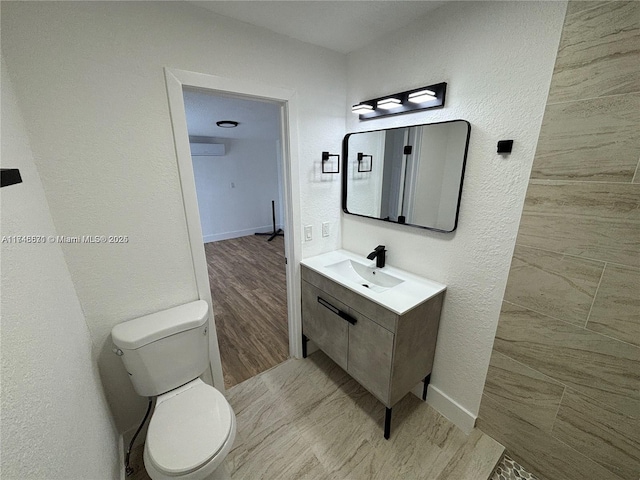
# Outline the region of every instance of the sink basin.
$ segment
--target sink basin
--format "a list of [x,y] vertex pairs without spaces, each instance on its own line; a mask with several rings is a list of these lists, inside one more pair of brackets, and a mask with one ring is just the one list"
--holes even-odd
[[382,292],[401,284],[405,281],[386,273],[375,267],[366,265],[350,259],[347,259],[331,265],[327,265],[326,268],[339,275],[345,279],[376,292]]

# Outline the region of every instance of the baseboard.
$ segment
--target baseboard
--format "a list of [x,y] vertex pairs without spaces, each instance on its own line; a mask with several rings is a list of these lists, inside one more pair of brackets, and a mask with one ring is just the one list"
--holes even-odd
[[[428,387],[426,402],[446,418],[452,422],[466,434],[468,435],[474,428],[477,416],[473,414],[459,404],[454,400],[431,384]],[[421,382],[411,391],[419,397],[422,398],[423,383]]]
[[[257,232],[271,233],[273,228],[271,225],[254,227],[247,229],[236,231],[225,232],[217,234],[205,235],[203,237],[203,242],[207,243],[224,240],[246,236],[253,235]],[[275,228],[280,229],[284,228],[280,224]]]

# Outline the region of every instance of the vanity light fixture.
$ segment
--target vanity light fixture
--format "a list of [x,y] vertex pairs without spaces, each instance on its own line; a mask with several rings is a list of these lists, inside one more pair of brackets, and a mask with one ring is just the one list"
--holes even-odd
[[444,107],[446,94],[447,83],[444,82],[436,84],[430,85],[398,93],[390,94],[374,99],[362,101],[352,107],[352,112],[359,114],[359,120],[366,120],[375,118],[424,110]]
[[221,121],[216,122],[216,126],[223,128],[234,128],[238,126],[240,122],[229,120],[223,120]]
[[418,104],[433,100],[436,98],[436,93],[431,90],[426,89],[408,94],[408,100],[409,102]]
[[390,97],[390,98],[383,99],[378,101],[376,105],[377,108],[381,108],[387,110],[389,110],[397,108],[401,106],[402,104],[401,100],[397,98]]
[[[371,172],[372,170],[373,156],[371,155],[367,155],[361,152],[358,152],[357,157],[358,164],[357,171],[358,172],[362,173]],[[369,158],[369,167],[368,169],[364,169],[362,168],[362,164],[365,158]]]
[[352,106],[352,112],[355,113],[367,113],[373,111],[373,106],[365,103],[361,103]]

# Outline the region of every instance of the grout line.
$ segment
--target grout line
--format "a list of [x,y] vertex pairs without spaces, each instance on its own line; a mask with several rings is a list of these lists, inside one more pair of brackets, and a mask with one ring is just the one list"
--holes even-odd
[[636,179],[640,180],[640,178],[638,175],[640,171],[640,159],[639,159],[634,175],[631,182],[632,184],[636,182]]
[[577,328],[585,328],[579,326],[581,325],[574,323],[570,322],[554,316],[539,311],[532,308],[521,305],[512,301],[504,300],[503,298],[503,302],[519,307],[532,312],[543,316],[549,318],[560,321],[569,325],[571,325]]
[[623,479],[618,476],[616,472],[611,471],[608,467],[586,455],[583,453],[552,434],[549,434],[552,438],[582,457],[590,462],[599,466],[606,471],[610,473],[616,478]]
[[565,388],[569,386],[554,378],[549,375],[539,371],[531,366],[524,363],[518,360],[517,360],[510,356],[497,350],[493,350],[494,352],[507,358],[518,364],[527,368],[528,369],[532,370],[550,380],[549,384],[550,383],[554,383]]
[[604,6],[609,2],[607,2],[601,1],[603,2],[599,2],[595,5],[576,12],[570,14],[568,13],[566,14],[566,18],[577,16],[585,12],[587,12]]
[[548,432],[550,436],[553,436],[553,430],[556,423],[558,414],[563,400],[568,387],[566,386],[565,386],[562,393],[560,401],[552,422],[550,431]]
[[606,268],[607,263],[605,262],[602,270],[600,278],[593,297],[588,314],[587,315],[585,323],[583,327],[585,329],[587,329],[587,327],[592,311],[594,305],[603,279]]
[[607,261],[600,259],[573,254],[555,251],[556,250],[550,250],[536,246],[519,243],[515,246],[519,246],[542,251],[575,258],[585,260],[618,266],[633,269],[640,270],[640,267],[635,267],[637,266],[617,262]]
[[615,97],[619,97],[627,95],[636,95],[640,94],[640,91],[635,91],[633,92],[629,92],[610,95],[606,95],[591,97],[577,99],[573,100],[569,100],[561,101],[557,102],[547,103],[545,109],[546,114],[546,107],[550,106],[561,105],[580,102],[595,100]]
[[509,301],[503,299],[503,303],[505,303],[519,307],[545,317],[559,321],[565,324],[570,325],[578,329],[584,330],[592,334],[604,337],[617,342],[625,344],[631,346],[635,348],[640,348],[640,346],[631,343],[587,328],[581,327],[577,324],[566,321],[559,318],[532,309],[513,302]]
[[[529,184],[535,185],[539,185],[560,186],[565,184],[578,185],[624,185],[635,185],[628,181],[616,181],[594,180],[580,180],[564,179],[542,178],[529,178]],[[638,170],[638,167],[636,167],[636,175]],[[640,161],[639,164],[640,167]]]

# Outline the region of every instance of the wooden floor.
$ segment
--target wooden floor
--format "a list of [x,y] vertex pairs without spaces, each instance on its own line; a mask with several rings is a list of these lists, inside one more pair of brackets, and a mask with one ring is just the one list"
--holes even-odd
[[221,355],[225,386],[228,388],[284,362],[289,356],[287,313],[286,280],[284,257],[284,238],[279,236],[268,242],[267,237],[252,235],[233,239],[207,243],[205,247],[217,334]]
[[[365,390],[322,352],[318,351],[305,360],[290,359],[274,368],[229,389],[227,397],[236,414],[237,433],[233,448],[223,465],[233,480],[328,480],[414,480],[486,480],[490,478],[504,451],[503,447],[476,428],[467,436],[427,404],[409,393],[393,409],[391,438],[386,441],[383,436],[384,406]],[[142,446],[132,451],[132,464],[137,471],[130,480],[148,480],[142,461]]]

